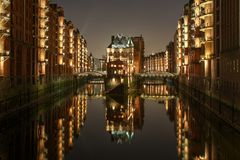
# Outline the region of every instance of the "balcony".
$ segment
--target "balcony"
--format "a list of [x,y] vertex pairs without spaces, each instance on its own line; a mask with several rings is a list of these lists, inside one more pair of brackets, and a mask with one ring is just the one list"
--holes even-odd
[[48,29],[48,27],[41,27],[40,25],[39,29],[44,30]]
[[40,60],[37,62],[44,64],[48,61],[46,59],[44,60]]
[[200,18],[205,19],[206,17],[213,16],[213,11],[206,11],[204,8],[201,12]]
[[5,51],[0,52],[0,57],[8,57],[10,55],[10,51],[5,50]]
[[203,33],[204,32],[206,31],[204,30],[213,29],[213,25],[211,25],[203,23],[203,24],[200,25],[200,29]]
[[45,21],[43,22],[48,22],[49,20],[49,18],[47,17],[39,17],[39,19]]
[[205,38],[206,42],[213,42],[213,38],[211,37],[207,37]]
[[204,44],[205,44],[206,40],[205,37],[201,37],[200,40],[201,43]]
[[205,55],[200,55],[200,62],[204,62],[202,61],[206,60]]
[[206,60],[210,60],[210,59],[214,58],[214,54],[212,53],[208,54],[210,55],[200,55],[200,62],[202,62]]
[[10,36],[10,29],[0,29],[0,37],[6,36]]
[[200,4],[200,6],[205,6],[205,5],[213,3],[213,0],[202,0]]
[[191,19],[194,20],[196,16],[196,14],[194,13],[191,14]]
[[6,5],[9,5],[10,4],[10,0],[2,0],[2,3]]
[[45,40],[45,43],[48,39],[48,37],[46,36],[43,37],[39,36],[39,40]]
[[50,9],[46,6],[42,7],[43,6],[39,6],[39,9],[47,11]]
[[40,46],[38,48],[42,50],[46,50],[48,48]]
[[192,7],[194,9],[196,6],[195,2],[194,4],[193,2],[191,5],[191,9]]
[[0,13],[0,16],[1,20],[8,21],[10,20],[10,14],[8,13]]

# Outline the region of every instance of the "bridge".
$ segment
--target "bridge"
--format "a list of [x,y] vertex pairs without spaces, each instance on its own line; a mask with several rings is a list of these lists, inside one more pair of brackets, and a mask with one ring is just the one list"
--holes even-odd
[[[167,72],[153,71],[148,71],[150,72],[145,72],[137,74],[135,75],[138,76],[139,76],[143,78],[173,78],[177,77],[177,74],[175,74]],[[78,74],[78,76],[83,77],[91,77],[102,78],[107,77],[107,72],[105,71],[89,71],[91,72],[86,72]]]
[[178,97],[175,95],[151,95],[143,94],[142,93],[141,98],[146,99],[158,101],[170,100],[175,99]]
[[78,74],[79,77],[96,77],[103,78],[107,76],[107,72],[105,71],[89,71],[91,72],[86,72]]
[[[175,74],[167,72],[153,71],[148,71],[150,72],[145,72],[137,74],[136,75],[141,77],[150,78],[173,78],[177,77],[177,74]],[[91,72],[86,72],[78,74],[78,76],[83,77],[105,77],[107,76],[107,72],[105,71],[89,71]]]
[[147,78],[173,78],[177,77],[177,75],[172,73],[167,72],[153,71],[147,71],[149,72],[145,72],[138,74],[140,77]]

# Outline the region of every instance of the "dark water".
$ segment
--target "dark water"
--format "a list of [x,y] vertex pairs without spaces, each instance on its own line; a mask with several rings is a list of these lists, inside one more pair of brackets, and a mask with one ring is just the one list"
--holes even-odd
[[102,160],[119,159],[147,159],[151,160],[160,159],[166,160],[185,159],[191,159],[236,160],[240,159],[240,134],[222,122],[210,113],[204,108],[184,95],[176,94],[173,88],[162,85],[144,85],[144,93],[140,96],[115,96],[107,97],[103,95],[104,89],[103,85],[99,85],[88,84],[84,88],[73,91],[64,95],[52,97],[46,102],[37,104],[31,109],[27,109],[16,114],[10,116],[0,121],[0,160],[7,159],[79,159],[87,160],[104,159]]

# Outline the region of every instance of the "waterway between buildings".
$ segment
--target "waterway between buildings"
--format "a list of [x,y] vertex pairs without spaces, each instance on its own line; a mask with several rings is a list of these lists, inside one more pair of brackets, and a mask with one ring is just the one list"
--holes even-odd
[[82,88],[76,89],[66,94],[53,97],[32,107],[9,116],[0,120],[0,160],[11,159],[21,159],[25,160],[30,159],[36,159],[40,160],[45,159],[73,159],[94,160],[99,159],[108,160],[112,159],[116,160],[141,159],[161,159],[165,160],[186,159],[236,160],[240,159],[240,134],[220,120],[202,106],[185,95],[180,93],[176,93],[173,87],[161,84],[145,84],[143,87],[143,92],[141,96],[120,96],[122,95],[108,96],[104,96],[104,86],[101,84],[87,84]]

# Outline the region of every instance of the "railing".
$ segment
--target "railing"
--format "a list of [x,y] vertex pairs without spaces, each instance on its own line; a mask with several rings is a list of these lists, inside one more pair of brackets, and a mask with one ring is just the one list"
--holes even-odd
[[201,16],[200,17],[208,16],[209,14],[209,16],[212,15],[213,15],[213,11],[206,11],[204,8],[201,12]]
[[[45,86],[32,86],[28,84],[27,83],[20,86],[12,87],[13,88],[0,89],[0,98],[1,96],[0,103],[0,117],[8,115],[8,114],[24,108],[25,107],[38,101],[39,97],[41,99],[58,94],[64,94],[67,90],[73,86],[72,81],[68,80],[70,81],[58,81],[57,83],[53,83]],[[10,78],[6,79],[6,80],[10,81]]]
[[213,40],[213,38],[211,37],[206,37],[206,39],[204,39],[208,42],[214,41]]
[[2,52],[0,52],[0,57],[4,57],[9,56],[10,52],[11,51],[6,51],[6,50]]
[[204,5],[209,3],[213,3],[213,0],[202,0],[200,5]]
[[195,2],[194,4],[193,2],[191,5],[192,8],[195,8],[196,6]]
[[213,28],[213,25],[209,25],[209,24],[202,23],[200,26],[201,29]]
[[0,33],[1,35],[5,35],[9,36],[10,34],[10,30],[8,29],[0,29]]

